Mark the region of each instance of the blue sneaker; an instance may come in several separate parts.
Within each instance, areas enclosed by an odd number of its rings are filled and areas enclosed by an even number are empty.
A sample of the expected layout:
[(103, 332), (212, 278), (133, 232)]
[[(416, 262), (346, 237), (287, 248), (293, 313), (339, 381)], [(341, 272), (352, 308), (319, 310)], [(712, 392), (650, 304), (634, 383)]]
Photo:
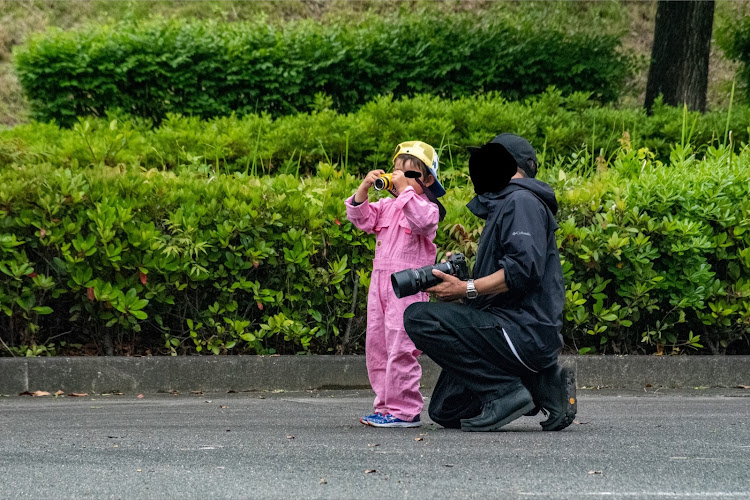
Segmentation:
[(383, 416), (383, 414), (379, 412), (375, 412), (375, 413), (369, 415), (363, 416), (360, 418), (360, 422), (365, 425), (370, 425), (369, 420), (373, 418), (378, 418)]
[(368, 418), (368, 425), (376, 427), (418, 427), (422, 425), (418, 414), (413, 421), (406, 421), (398, 418), (388, 413), (386, 413), (381, 415)]

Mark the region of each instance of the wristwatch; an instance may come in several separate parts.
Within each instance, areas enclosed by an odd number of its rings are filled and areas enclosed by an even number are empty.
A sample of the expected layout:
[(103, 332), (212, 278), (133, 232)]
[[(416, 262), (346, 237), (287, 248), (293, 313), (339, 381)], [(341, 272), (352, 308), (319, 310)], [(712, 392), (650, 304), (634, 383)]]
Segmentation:
[(478, 292), (475, 287), (474, 284), (474, 280), (472, 279), (467, 280), (466, 298), (470, 299), (474, 299), (478, 297)]

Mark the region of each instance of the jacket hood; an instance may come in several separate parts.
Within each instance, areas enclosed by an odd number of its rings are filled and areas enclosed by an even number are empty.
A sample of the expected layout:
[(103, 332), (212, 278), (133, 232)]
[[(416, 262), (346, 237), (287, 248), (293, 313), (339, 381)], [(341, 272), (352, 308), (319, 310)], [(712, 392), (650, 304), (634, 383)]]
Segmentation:
[(531, 192), (539, 198), (551, 212), (554, 216), (558, 210), (558, 204), (552, 187), (545, 183), (536, 179), (528, 178), (518, 178), (510, 180), (507, 186), (500, 191), (481, 194), (477, 195), (467, 204), (467, 208), (475, 215), (486, 220), (492, 205), (504, 199), (513, 192), (525, 190)]

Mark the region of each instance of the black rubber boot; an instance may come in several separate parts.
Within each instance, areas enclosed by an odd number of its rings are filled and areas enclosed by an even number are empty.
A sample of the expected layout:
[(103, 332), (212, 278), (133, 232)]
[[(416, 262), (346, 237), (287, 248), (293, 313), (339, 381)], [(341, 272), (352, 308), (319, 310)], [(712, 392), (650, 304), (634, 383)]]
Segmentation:
[(507, 394), (500, 398), (487, 402), (483, 404), (481, 413), (476, 417), (461, 420), (461, 430), (468, 432), (485, 432), (498, 430), (505, 425), (517, 419), (534, 408), (534, 404), (530, 392), (522, 385), (515, 390)]
[(537, 414), (536, 408), (540, 408), (549, 416), (546, 420), (540, 423), (544, 431), (559, 431), (572, 424), (577, 411), (577, 405), (575, 379), (574, 371), (558, 364), (541, 372), (527, 386), (532, 395), (535, 407), (529, 414)]

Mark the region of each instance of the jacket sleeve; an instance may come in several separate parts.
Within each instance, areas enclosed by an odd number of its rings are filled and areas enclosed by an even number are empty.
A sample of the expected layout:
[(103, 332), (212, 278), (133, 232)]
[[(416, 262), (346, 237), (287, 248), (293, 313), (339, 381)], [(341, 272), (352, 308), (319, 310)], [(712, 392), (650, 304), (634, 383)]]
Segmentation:
[(370, 203), (369, 198), (357, 205), (353, 205), (354, 194), (345, 201), (347, 219), (358, 228), (363, 231), (369, 233), (374, 233), (374, 229), (379, 217), (382, 208), (381, 201)]
[(502, 255), (498, 263), (505, 271), (505, 279), (510, 292), (514, 294), (523, 293), (538, 286), (542, 281), (545, 271), (548, 241), (548, 218), (547, 211), (542, 202), (532, 195), (520, 195), (509, 198), (500, 219)]
[(395, 200), (395, 208), (401, 209), (413, 233), (418, 235), (434, 237), (437, 231), (439, 219), (439, 211), (437, 205), (417, 195), (413, 188), (409, 185)]

